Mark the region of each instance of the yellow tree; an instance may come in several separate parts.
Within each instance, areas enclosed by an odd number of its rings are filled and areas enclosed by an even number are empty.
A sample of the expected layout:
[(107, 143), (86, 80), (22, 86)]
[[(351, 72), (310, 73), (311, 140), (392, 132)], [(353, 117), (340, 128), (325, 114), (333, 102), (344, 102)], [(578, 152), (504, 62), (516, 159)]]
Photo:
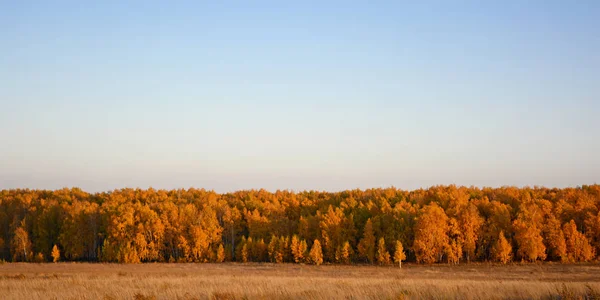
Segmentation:
[(493, 259), (502, 263), (505, 264), (512, 259), (512, 248), (510, 244), (505, 237), (503, 231), (501, 231), (497, 240), (493, 247), (492, 251), (492, 255)]
[(231, 208), (227, 205), (223, 214), (222, 219), (224, 225), (223, 232), (223, 236), (230, 245), (231, 257), (233, 259), (235, 255), (234, 252), (236, 248), (235, 242), (237, 233), (241, 231), (241, 224), (242, 214), (237, 207), (231, 207)]
[(337, 248), (341, 247), (342, 241), (342, 234), (343, 226), (344, 214), (342, 210), (338, 208), (334, 210), (332, 206), (330, 205), (327, 213), (322, 216), (321, 219), (320, 225), (323, 242), (325, 256), (328, 261), (334, 261), (334, 255)]
[(308, 246), (306, 240), (302, 239), (304, 240), (301, 240), (298, 251), (299, 259), (298, 257), (299, 262), (304, 262), (306, 259), (308, 248)]
[(444, 250), (448, 244), (448, 237), (447, 233), (449, 228), (448, 223), (448, 218), (443, 209), (434, 203), (424, 207), (417, 221), (415, 228), (415, 235), (413, 247), (416, 256), (417, 262), (432, 263), (442, 260)]
[(28, 232), (24, 229), (24, 222), (22, 222), (20, 226), (15, 230), (13, 240), (12, 239), (11, 251), (13, 254), (13, 261), (28, 261), (32, 256), (31, 246), (32, 247)]
[(190, 261), (191, 255), (191, 250), (187, 240), (184, 236), (179, 236), (178, 240), (176, 241), (178, 242), (177, 246), (181, 253), (179, 257), (180, 260), (185, 261)]
[(572, 220), (568, 223), (565, 223), (563, 227), (564, 235), (565, 235), (567, 252), (568, 260), (572, 262), (589, 261), (594, 257), (594, 252), (592, 247), (585, 236), (585, 235), (578, 231), (574, 220)]
[(290, 261), (291, 253), (290, 246), (289, 248), (290, 241), (289, 237), (286, 237), (282, 236), (279, 238), (279, 242), (277, 254), (277, 260), (279, 263), (288, 262)]
[(488, 198), (484, 197), (479, 205), (483, 209), (486, 220), (481, 229), (481, 235), (478, 242), (478, 249), (477, 254), (480, 259), (485, 260), (494, 260), (492, 253), (495, 244), (501, 231), (505, 234), (509, 236), (512, 234), (512, 222), (511, 211), (512, 209), (509, 205), (495, 201), (490, 202)]
[(219, 244), (219, 247), (217, 248), (216, 257), (216, 262), (220, 263), (224, 261), (225, 259), (225, 250), (222, 244)]
[(248, 249), (248, 243), (244, 243), (241, 247), (241, 255), (240, 255), (242, 262), (246, 263), (250, 261), (250, 252)]
[(544, 225), (543, 231), (544, 239), (546, 242), (548, 250), (548, 254), (550, 258), (565, 261), (567, 260), (566, 247), (566, 243), (564, 234), (562, 228), (561, 230), (560, 222), (555, 216), (551, 215), (546, 221)]
[(521, 258), (532, 262), (538, 259), (544, 260), (546, 257), (546, 250), (540, 230), (535, 222), (528, 222), (519, 217), (518, 219), (513, 222), (513, 226), (515, 233), (515, 240), (518, 245), (518, 251), (517, 253)]
[(199, 262), (206, 261), (209, 253), (210, 246), (209, 233), (200, 226), (193, 226), (190, 229), (190, 236), (192, 243), (190, 244), (192, 259)]
[(60, 259), (60, 251), (57, 246), (58, 245), (54, 245), (52, 249), (51, 255), (53, 259), (53, 262), (57, 263)]
[(323, 263), (323, 255), (321, 245), (319, 241), (315, 240), (311, 249), (309, 255), (310, 262), (316, 265), (319, 265)]
[(484, 221), (478, 212), (477, 208), (474, 204), (470, 203), (467, 207), (462, 209), (459, 215), (458, 221), (459, 223), (460, 232), (462, 239), (460, 243), (462, 249), (466, 255), (467, 262), (470, 262), (471, 258), (475, 258), (475, 252), (478, 240), (480, 235), (480, 231)]
[(301, 242), (297, 235), (293, 235), (292, 237), (290, 246), (294, 262), (299, 263), (303, 261), (305, 249), (303, 250), (301, 246)]
[(588, 239), (591, 244), (595, 247), (596, 253), (600, 254), (600, 212), (595, 214), (588, 212), (585, 222), (585, 228), (586, 228), (585, 232)]
[(448, 244), (447, 244), (444, 251), (446, 255), (448, 263), (453, 264), (458, 264), (463, 252), (462, 253), (462, 248), (461, 243), (455, 240), (453, 240)]
[(397, 264), (398, 262), (400, 269), (401, 267), (401, 265), (402, 261), (406, 259), (406, 257), (403, 246), (401, 242), (402, 241), (397, 240), (395, 245), (394, 260)]
[(269, 257), (271, 262), (279, 262), (278, 260), (279, 246), (279, 238), (273, 234), (270, 241), (268, 245), (268, 251)]
[(297, 252), (300, 242), (300, 241), (297, 236), (298, 235), (293, 235), (290, 242), (290, 249), (292, 253), (292, 255), (294, 262), (298, 263), (297, 258), (298, 257)]
[(364, 259), (370, 263), (373, 263), (375, 256), (375, 243), (376, 239), (373, 231), (373, 227), (371, 219), (368, 219), (365, 225), (363, 233), (363, 237), (360, 241), (358, 245), (358, 252), (361, 258)]
[(336, 252), (336, 261), (345, 264), (350, 264), (352, 259), (353, 251), (352, 247), (348, 241), (346, 241)]
[(381, 237), (378, 241), (377, 260), (380, 265), (386, 265), (390, 263), (390, 255), (386, 248), (385, 241), (383, 237)]

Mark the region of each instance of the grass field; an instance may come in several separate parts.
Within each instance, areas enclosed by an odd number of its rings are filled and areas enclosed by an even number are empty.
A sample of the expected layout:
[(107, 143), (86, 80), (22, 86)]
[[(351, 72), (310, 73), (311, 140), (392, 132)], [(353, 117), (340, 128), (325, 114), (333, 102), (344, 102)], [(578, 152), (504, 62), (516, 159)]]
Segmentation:
[(455, 266), (443, 265), (424, 266), (407, 264), (404, 268), (365, 266), (317, 266), (286, 264), (282, 265), (268, 264), (149, 264), (133, 265), (70, 263), (46, 264), (5, 263), (0, 266), (0, 299), (293, 299), (297, 298), (324, 299), (340, 298), (347, 299), (419, 299), (424, 298), (447, 299), (584, 299), (600, 299), (600, 284), (600, 265), (527, 264), (506, 266), (482, 264), (467, 264)]

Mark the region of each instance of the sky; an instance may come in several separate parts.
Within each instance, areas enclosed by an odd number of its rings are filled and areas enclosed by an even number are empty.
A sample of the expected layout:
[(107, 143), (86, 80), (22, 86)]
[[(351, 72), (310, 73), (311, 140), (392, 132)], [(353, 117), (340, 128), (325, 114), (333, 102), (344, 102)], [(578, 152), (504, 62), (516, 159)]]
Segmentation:
[(394, 186), (406, 190), (443, 184), (498, 187), (506, 185), (564, 187), (600, 183), (600, 1), (138, 1), (0, 1), (0, 188), (57, 189), (76, 186), (93, 193), (127, 187), (166, 189), (194, 187), (226, 192), (244, 189), (337, 190)]

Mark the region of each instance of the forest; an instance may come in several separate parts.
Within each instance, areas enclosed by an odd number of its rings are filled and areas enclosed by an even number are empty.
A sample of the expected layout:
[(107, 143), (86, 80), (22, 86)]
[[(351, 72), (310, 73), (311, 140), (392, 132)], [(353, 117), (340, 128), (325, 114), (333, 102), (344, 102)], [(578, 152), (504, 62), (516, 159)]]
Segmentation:
[(600, 185), (585, 185), (576, 188), (514, 187), (489, 188), (463, 187), (451, 185), (408, 191), (392, 188), (343, 191), (339, 192), (246, 190), (230, 193), (218, 193), (201, 189), (156, 190), (152, 189), (121, 189), (108, 192), (88, 193), (78, 188), (51, 190), (12, 189), (0, 191), (0, 260), (16, 262), (39, 262), (76, 261), (132, 263), (155, 262), (260, 262), (320, 264), (398, 264), (404, 261), (423, 264), (442, 263), (496, 262), (500, 263), (545, 261), (566, 262), (584, 262), (597, 260), (600, 253)]

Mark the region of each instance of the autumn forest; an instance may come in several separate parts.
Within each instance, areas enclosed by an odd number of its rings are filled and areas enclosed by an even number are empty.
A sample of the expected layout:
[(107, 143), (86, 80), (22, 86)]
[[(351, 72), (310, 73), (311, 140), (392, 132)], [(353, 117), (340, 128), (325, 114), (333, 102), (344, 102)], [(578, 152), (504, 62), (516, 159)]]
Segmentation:
[(78, 261), (131, 263), (154, 262), (260, 262), (320, 264), (396, 264), (400, 266), (403, 261), (428, 264), (439, 263), (499, 262), (526, 261), (586, 262), (596, 260), (600, 250), (600, 185), (561, 189), (504, 187), (498, 188), (459, 187), (451, 185), (408, 191), (393, 188), (343, 191), (334, 193), (311, 191), (300, 192), (255, 190), (221, 194), (201, 189), (158, 190), (124, 189), (92, 194), (77, 188), (56, 190), (1, 190), (0, 195), (0, 259), (7, 261), (49, 262), (54, 261)]

